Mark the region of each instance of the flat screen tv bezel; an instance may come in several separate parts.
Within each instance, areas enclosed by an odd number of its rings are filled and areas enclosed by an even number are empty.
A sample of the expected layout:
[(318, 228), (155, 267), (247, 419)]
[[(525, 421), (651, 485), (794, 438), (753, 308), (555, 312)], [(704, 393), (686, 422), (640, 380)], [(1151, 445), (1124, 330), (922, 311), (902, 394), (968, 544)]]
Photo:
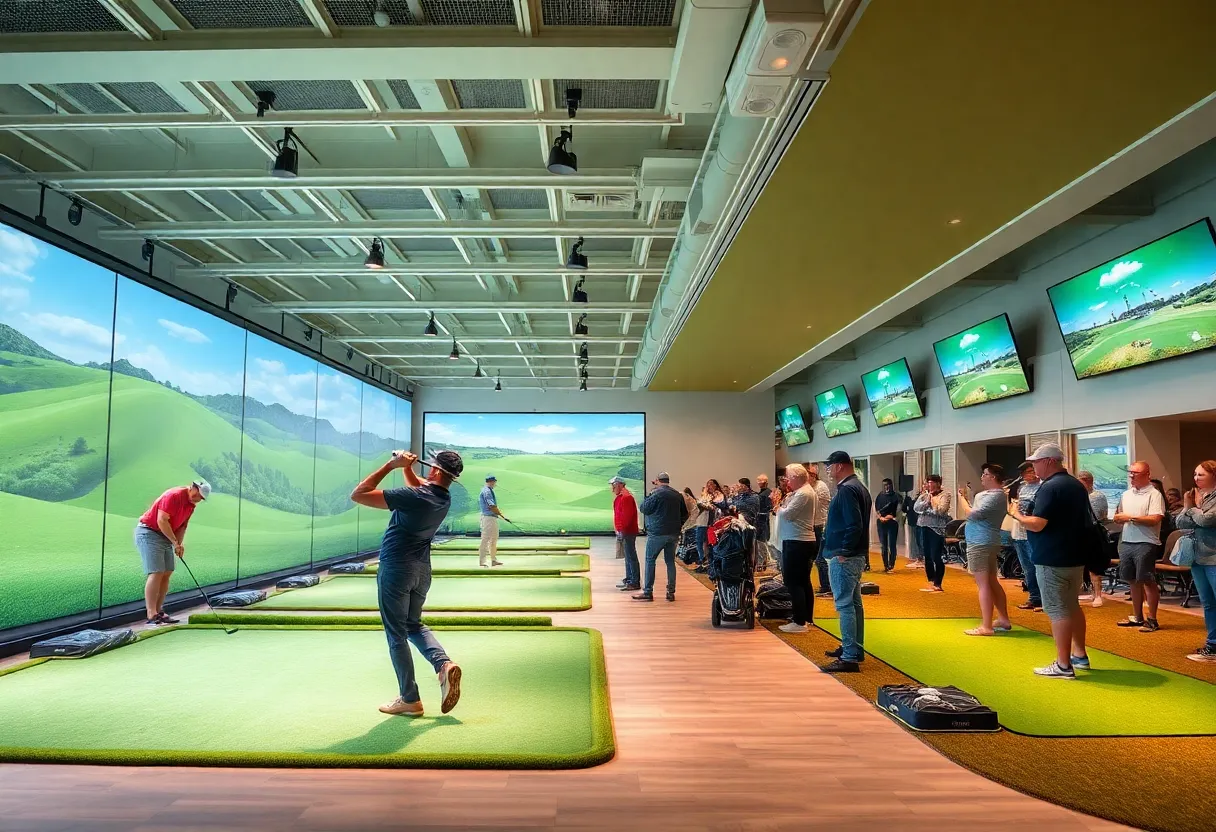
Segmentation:
[(1046, 292), (1057, 328), (1063, 342), (1065, 354), (1069, 355), (1069, 363), (1074, 373), (1074, 377), (1078, 382), (1082, 382), (1173, 360), (1201, 354), (1216, 347), (1216, 345), (1190, 352), (1173, 355), (1139, 364), (1123, 367), (1084, 377), (1080, 377), (1067, 345), (1060, 320), (1051, 295), (1052, 290), (1104, 265), (1128, 256), (1146, 247), (1201, 223), (1205, 223), (1216, 249), (1216, 230), (1210, 217), (1205, 216), (1192, 222), (1182, 226), (1099, 263), (1047, 287)]
[(782, 440), (787, 448), (794, 447), (798, 447), (812, 443), (813, 439), (810, 428), (806, 424), (805, 414), (799, 403), (794, 403), (776, 411), (777, 425), (781, 425), (780, 413), (792, 407), (797, 409), (801, 423), (808, 436), (808, 441), (792, 444), (790, 444), (786, 438), (784, 429), (781, 431), (782, 435)]
[[(883, 428), (914, 421), (925, 418), (925, 406), (921, 399), (921, 392), (916, 386), (911, 376), (911, 369), (906, 356), (885, 363), (861, 374), (862, 390), (877, 428)], [(882, 369), (902, 361), (912, 384), (913, 393), (921, 412), (919, 416), (903, 419), (883, 425), (878, 423), (873, 405), (870, 400), (864, 381), (865, 377)]]
[(825, 426), (824, 433), (825, 438), (835, 438), (841, 436), (845, 436), (860, 432), (860, 424), (856, 412), (852, 407), (851, 400), (848, 395), (847, 389), (844, 384), (840, 384), (824, 390), (814, 396), (816, 411), (819, 417), (821, 425), (823, 424), (823, 416), (822, 409), (819, 402), (819, 397), (825, 394), (839, 389), (843, 392), (849, 412), (853, 416), (854, 428), (852, 431), (841, 432), (830, 436)]
[[(946, 386), (946, 398), (950, 403), (953, 410), (960, 410), (1026, 395), (1033, 392), (1033, 384), (1024, 359), (1018, 346), (1016, 335), (1013, 329), (1008, 313), (1001, 313), (997, 315), (962, 329), (951, 335), (933, 342), (932, 346), (936, 364)], [(937, 346), (966, 332), (1002, 317), (1005, 319), (1006, 326), (1014, 346), (1015, 354), (1027, 385), (1026, 391), (966, 405), (955, 405), (949, 394), (948, 386), (940, 357), (937, 352)]]

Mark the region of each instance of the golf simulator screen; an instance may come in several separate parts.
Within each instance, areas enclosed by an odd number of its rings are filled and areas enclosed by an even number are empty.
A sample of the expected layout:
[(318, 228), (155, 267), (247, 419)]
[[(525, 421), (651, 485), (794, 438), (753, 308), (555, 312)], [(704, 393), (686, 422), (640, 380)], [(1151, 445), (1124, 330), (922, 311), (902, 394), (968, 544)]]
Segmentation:
[(952, 407), (957, 409), (1030, 392), (1030, 385), (1015, 345), (1008, 316), (1002, 314), (934, 343), (933, 347), (939, 367), (942, 373)]
[(851, 408), (845, 387), (842, 385), (815, 395), (815, 399), (825, 434), (827, 438), (833, 438), (839, 436), (858, 432), (859, 428)]
[(911, 379), (909, 368), (905, 357), (862, 375), (863, 386), (876, 423), (880, 427), (923, 417), (923, 412)]
[(777, 418), (785, 444), (790, 447), (806, 444), (810, 442), (811, 438), (803, 420), (803, 416), (800, 406), (795, 404), (778, 411)]
[(613, 531), (613, 499), (608, 482), (613, 476), (621, 476), (639, 504), (644, 496), (645, 448), (645, 416), (641, 413), (429, 413), (424, 414), (423, 442), (426, 455), (445, 449), (458, 450), (464, 461), (464, 472), (451, 490), (452, 504), (442, 533), (477, 533), (479, 529), (479, 495), (488, 475), (498, 478), (495, 493), (500, 510), (517, 525), (500, 521), (500, 534), (608, 533)]
[[(142, 600), (145, 580), (131, 537), (138, 519), (164, 491), (206, 478), (214, 489), (190, 519), (184, 555), (203, 586), (295, 568), (377, 547), (388, 519), (384, 512), (359, 509), (348, 499), (353, 486), (397, 448), (410, 446), (411, 403), (290, 348), (19, 231), (0, 225), (0, 454), (0, 518), (21, 519), (4, 523), (0, 557), (0, 631)], [(187, 571), (175, 570), (169, 592), (194, 589)]]
[(1078, 380), (1211, 348), (1216, 342), (1216, 241), (1210, 221), (1203, 219), (1050, 288), (1048, 294)]

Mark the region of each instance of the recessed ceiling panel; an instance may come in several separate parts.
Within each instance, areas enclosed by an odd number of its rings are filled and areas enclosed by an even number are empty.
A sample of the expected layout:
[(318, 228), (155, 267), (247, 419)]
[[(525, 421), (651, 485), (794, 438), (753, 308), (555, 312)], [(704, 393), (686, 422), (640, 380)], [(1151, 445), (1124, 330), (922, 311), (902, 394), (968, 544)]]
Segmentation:
[(491, 204), (495, 210), (547, 210), (548, 201), (544, 191), (539, 189), (513, 188), (501, 188), (497, 189), (489, 189), (488, 193)]
[[(376, 0), (324, 0), (324, 4), (336, 25), (343, 27), (376, 26), (373, 15), (376, 10)], [(390, 26), (410, 25), (417, 25), (418, 21), (411, 14), (407, 0), (383, 0), (382, 9), (389, 14)]]
[(466, 109), (521, 109), (526, 107), (522, 80), (493, 80), (465, 79), (451, 81), (461, 108)]
[(597, 80), (561, 79), (553, 81), (553, 98), (559, 108), (566, 99), (566, 90), (577, 88), (582, 90), (580, 108), (593, 109), (611, 109), (642, 110), (655, 109), (658, 105), (659, 87), (661, 83), (657, 80)]
[(452, 239), (447, 237), (440, 238), (419, 238), (397, 239), (393, 241), (398, 247), (408, 255), (412, 252), (447, 252), (456, 253), (456, 246)]
[(351, 196), (366, 210), (431, 210), (432, 206), (421, 189), (357, 189), (350, 192)]
[(69, 97), (90, 113), (97, 114), (114, 114), (124, 112), (124, 108), (91, 83), (70, 83), (58, 85), (58, 89), (65, 95)]
[(676, 0), (543, 0), (541, 5), (543, 22), (546, 26), (630, 26), (667, 27), (673, 24)]
[(311, 28), (312, 24), (302, 10), (300, 3), (295, 0), (173, 0), (173, 4), (186, 20), (196, 29), (248, 29), (271, 28)]
[(419, 110), (420, 106), (412, 89), (406, 80), (389, 80), (387, 83), (397, 100), (401, 109), (410, 110)]
[(103, 85), (109, 92), (121, 100), (135, 112), (147, 114), (185, 112), (184, 108), (158, 84), (149, 82), (118, 82)]
[(426, 24), (440, 26), (468, 26), (472, 27), (495, 26), (516, 26), (513, 0), (421, 0), (421, 5), (424, 12)]
[(64, 33), (87, 32), (124, 31), (124, 27), (106, 10), (98, 0), (0, 0), (0, 33)]
[(351, 82), (343, 80), (279, 80), (277, 81), (247, 81), (248, 86), (255, 92), (272, 91), (276, 94), (274, 110), (282, 111), (353, 110), (366, 109), (366, 105)]

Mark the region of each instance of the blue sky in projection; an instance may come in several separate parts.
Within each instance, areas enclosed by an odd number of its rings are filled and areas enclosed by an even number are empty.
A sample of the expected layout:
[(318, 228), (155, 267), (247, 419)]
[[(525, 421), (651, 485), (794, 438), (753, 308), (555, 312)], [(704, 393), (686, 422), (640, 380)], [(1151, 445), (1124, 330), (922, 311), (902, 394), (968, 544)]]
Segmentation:
[(444, 413), (426, 413), (424, 420), (424, 441), (428, 443), (475, 447), (500, 447), (531, 453), (557, 453), (596, 450), (612, 450), (644, 441), (644, 415), (591, 413), (584, 414), (540, 413), (516, 414), (488, 413), (480, 414)]

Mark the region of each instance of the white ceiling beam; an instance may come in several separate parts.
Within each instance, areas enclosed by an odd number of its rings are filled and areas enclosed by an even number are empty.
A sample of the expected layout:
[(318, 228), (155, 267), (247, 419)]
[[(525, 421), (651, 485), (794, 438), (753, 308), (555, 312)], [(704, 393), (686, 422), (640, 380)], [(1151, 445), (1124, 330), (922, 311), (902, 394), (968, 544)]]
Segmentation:
[(529, 238), (544, 238), (558, 235), (571, 237), (624, 238), (641, 237), (674, 238), (679, 231), (676, 226), (654, 228), (634, 221), (610, 220), (583, 220), (559, 225), (551, 222), (526, 220), (472, 221), (461, 222), (380, 220), (364, 221), (346, 220), (339, 222), (293, 221), (242, 221), (226, 223), (203, 222), (139, 223), (130, 228), (100, 229), (99, 236), (105, 239), (251, 239), (262, 237), (269, 239), (304, 238), (308, 237), (338, 239), (382, 237), (413, 238), (430, 238), (440, 236), (479, 238), (499, 236)]
[[(567, 344), (571, 343), (606, 344), (639, 344), (642, 338), (612, 337), (604, 337), (598, 336), (586, 337), (518, 335), (516, 336), (463, 336), (459, 340), (463, 342), (482, 344)], [(399, 336), (343, 335), (335, 332), (335, 336), (354, 343), (413, 344), (426, 344), (435, 343), (435, 338), (424, 336)]]
[(315, 0), (298, 0), (302, 9), (312, 24), (327, 38), (334, 38), (337, 26), (324, 5)]
[(99, 0), (100, 5), (116, 19), (122, 26), (142, 40), (151, 41), (161, 36), (161, 32), (143, 12), (133, 3), (128, 0)]
[[(294, 191), (305, 187), (317, 189), (497, 188), (550, 189), (626, 189), (637, 187), (636, 175), (629, 169), (591, 170), (565, 177), (516, 169), (490, 169), (405, 168), (401, 169), (349, 169), (309, 170), (305, 176), (294, 179), (274, 177), (265, 169), (246, 171), (176, 171), (54, 172), (0, 175), (0, 187), (42, 182), (67, 190), (85, 192), (136, 190), (146, 191), (215, 190)], [(273, 158), (272, 146), (267, 154)]]
[[(351, 276), (404, 275), (448, 276), (481, 274), (485, 275), (526, 277), (559, 275), (564, 274), (591, 278), (633, 276), (662, 276), (664, 268), (639, 268), (626, 261), (615, 263), (596, 257), (595, 265), (584, 271), (574, 270), (549, 262), (528, 261), (487, 264), (443, 263), (430, 262), (386, 263), (385, 268), (374, 272), (366, 268), (361, 261), (336, 264), (322, 262), (314, 263), (247, 263), (238, 265), (216, 264), (178, 267), (176, 274), (184, 276), (247, 276), (270, 275), (277, 277)], [(631, 300), (636, 299), (636, 293), (631, 285)]]
[(419, 301), (313, 301), (298, 303), (272, 303), (267, 305), (277, 311), (298, 314), (338, 314), (415, 313), (424, 314), (433, 313), (497, 315), (506, 312), (520, 312), (532, 314), (625, 314), (649, 314), (651, 305), (643, 303), (586, 303), (519, 301), (501, 301), (490, 303), (479, 301), (458, 301), (427, 299)]
[[(566, 111), (535, 112), (504, 110), (470, 110), (428, 111), (424, 110), (369, 112), (354, 111), (334, 112), (325, 111), (269, 112), (262, 118), (252, 114), (234, 114), (234, 119), (226, 119), (213, 113), (148, 114), (132, 113), (92, 114), (16, 114), (0, 116), (0, 129), (33, 129), (50, 131), (171, 129), (176, 130), (261, 128), (266, 129), (301, 128), (398, 127), (457, 127), (490, 126), (546, 127), (570, 124)], [(673, 127), (683, 125), (682, 115), (666, 115), (652, 111), (592, 111), (578, 114), (578, 128), (637, 126)], [(549, 142), (545, 139), (546, 159)]]
[(580, 77), (592, 79), (665, 79), (670, 76), (675, 49), (669, 29), (542, 33), (531, 36), (488, 29), (447, 32), (426, 27), (395, 27), (390, 31), (344, 31), (342, 38), (325, 38), (321, 33), (291, 30), (238, 32), (190, 31), (166, 32), (162, 39), (132, 43), (129, 35), (96, 35), (7, 36), (0, 39), (0, 84), (145, 81), (203, 79), (235, 82), (253, 78), (348, 80), (375, 78), (516, 79), (562, 78), (577, 66)]
[[(482, 353), (477, 356), (484, 360), (502, 361), (507, 360), (538, 360), (559, 361), (566, 364), (570, 361), (570, 356), (566, 354), (560, 355), (531, 354), (526, 356), (517, 352), (511, 353)], [(403, 360), (436, 360), (445, 361), (450, 359), (446, 351), (442, 353), (425, 354), (421, 353), (402, 353), (376, 356), (380, 358), (391, 358)], [(610, 366), (617, 356), (600, 359), (594, 358), (589, 359), (593, 365)], [(633, 355), (625, 355), (624, 358), (631, 358)], [(438, 343), (440, 339), (431, 339)]]

